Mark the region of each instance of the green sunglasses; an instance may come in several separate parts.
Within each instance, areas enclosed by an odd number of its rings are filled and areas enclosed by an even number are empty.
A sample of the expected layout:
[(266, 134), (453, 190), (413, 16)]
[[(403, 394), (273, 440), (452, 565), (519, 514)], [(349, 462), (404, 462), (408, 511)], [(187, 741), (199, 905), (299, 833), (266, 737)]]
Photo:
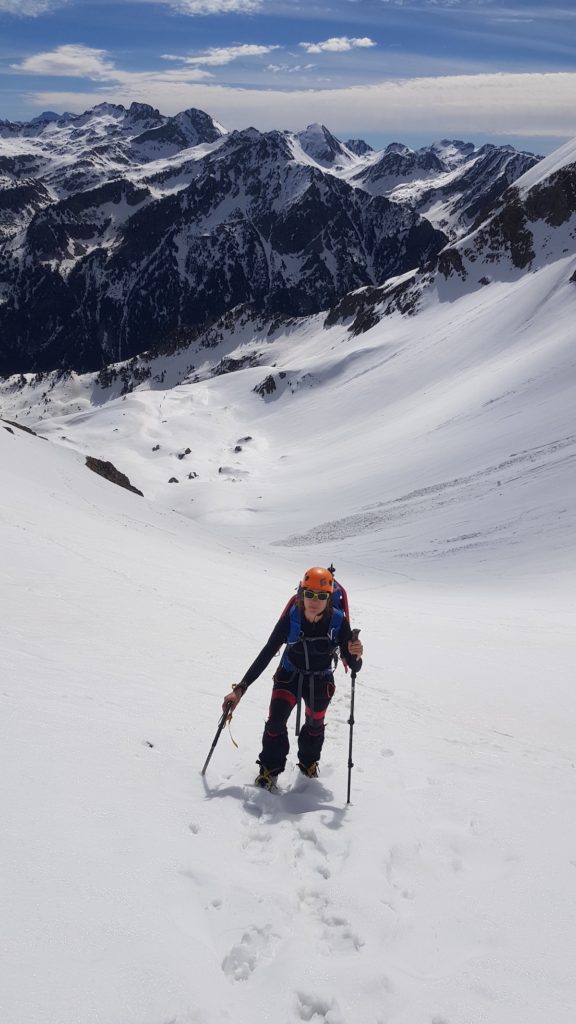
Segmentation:
[(323, 591), (321, 592), (317, 592), (313, 590), (307, 589), (303, 589), (303, 597), (310, 599), (315, 599), (319, 600), (323, 602), (327, 601), (330, 596), (328, 592)]

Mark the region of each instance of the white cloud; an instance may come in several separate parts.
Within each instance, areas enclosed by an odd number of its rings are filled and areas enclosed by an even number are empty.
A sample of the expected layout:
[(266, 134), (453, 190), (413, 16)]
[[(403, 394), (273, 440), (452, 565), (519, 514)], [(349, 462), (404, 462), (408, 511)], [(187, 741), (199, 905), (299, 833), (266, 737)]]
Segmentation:
[(11, 69), (29, 74), (39, 74), (48, 76), (85, 77), (95, 80), (108, 80), (114, 68), (113, 64), (106, 59), (106, 50), (96, 49), (77, 44), (67, 44), (59, 47), (52, 51), (35, 54), (25, 59), (19, 65), (11, 65)]
[(166, 55), (165, 59), (180, 60), (188, 65), (201, 64), (199, 65), (218, 66), (225, 65), (239, 58), (264, 55), (281, 48), (277, 45), (243, 44), (236, 46), (217, 48), (211, 48), (201, 54), (191, 57), (175, 57), (171, 55)]
[(263, 130), (278, 128), (298, 129), (312, 121), (326, 123), (335, 134), (387, 133), (391, 138), (416, 133), (432, 138), (455, 134), (475, 135), (532, 136), (566, 138), (576, 135), (573, 100), (576, 89), (576, 73), (447, 75), (438, 77), (418, 78), (345, 88), (295, 90), (234, 88), (213, 84), (192, 82), (174, 76), (208, 72), (185, 70), (162, 75), (125, 73), (115, 72), (118, 85), (103, 85), (92, 93), (44, 91), (35, 94), (32, 99), (39, 109), (69, 109), (82, 111), (89, 105), (105, 100), (127, 104), (133, 100), (150, 103), (169, 115), (191, 106), (202, 108), (230, 128), (242, 128), (251, 124)]
[(271, 71), (276, 74), (281, 73), (293, 74), (294, 73), (311, 70), (317, 65), (310, 63), (304, 65), (296, 64), (298, 65), (282, 64), (271, 64), (267, 65), (265, 70)]
[(250, 13), (260, 10), (262, 6), (262, 0), (164, 0), (168, 5), (181, 14), (190, 15), (206, 15), (230, 13)]
[(22, 16), (35, 17), (52, 11), (67, 4), (70, 0), (0, 0), (0, 12)]
[(324, 52), (341, 52), (348, 51), (354, 48), (370, 48), (378, 45), (368, 37), (357, 38), (343, 37), (332, 37), (324, 41), (316, 43), (308, 42), (302, 42), (297, 44), (309, 54), (316, 54)]
[[(85, 78), (91, 81), (117, 84), (137, 88), (146, 87), (154, 83), (162, 83), (171, 85), (192, 83), (212, 76), (209, 72), (198, 69), (182, 69), (163, 72), (128, 72), (118, 68), (108, 59), (106, 50), (92, 48), (79, 44), (67, 44), (50, 51), (36, 54), (24, 59), (20, 64), (10, 66), (12, 70), (20, 73), (41, 75), (51, 77), (68, 77)], [(84, 103), (89, 96), (84, 94)]]

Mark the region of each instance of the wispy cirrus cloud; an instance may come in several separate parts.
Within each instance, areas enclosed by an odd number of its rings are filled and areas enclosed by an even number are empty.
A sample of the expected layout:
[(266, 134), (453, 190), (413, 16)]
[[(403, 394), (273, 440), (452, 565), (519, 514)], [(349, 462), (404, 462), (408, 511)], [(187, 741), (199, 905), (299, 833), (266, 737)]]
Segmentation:
[(179, 61), (188, 65), (221, 66), (228, 64), (235, 60), (250, 57), (256, 57), (264, 55), (281, 48), (279, 45), (242, 44), (228, 47), (213, 47), (199, 54), (192, 56), (182, 56), (167, 54), (162, 55), (165, 60)]
[(379, 0), (382, 5), (410, 10), (415, 9), (433, 11), (475, 14), (494, 20), (503, 18), (522, 21), (527, 17), (531, 20), (562, 20), (567, 18), (574, 19), (576, 14), (573, 6), (549, 3), (544, 0), (499, 0)]
[(50, 12), (67, 5), (71, 0), (0, 0), (0, 13), (5, 13), (23, 17), (36, 17)]
[(298, 45), (310, 54), (319, 54), (325, 52), (330, 52), (335, 53), (349, 51), (355, 48), (371, 48), (377, 45), (374, 41), (367, 37), (353, 38), (345, 36), (339, 37), (332, 37), (321, 42), (300, 42)]
[(252, 13), (262, 9), (262, 0), (158, 0), (163, 2), (179, 13), (192, 16), (197, 15), (209, 15), (231, 13)]
[(299, 64), (294, 65), (286, 64), (270, 64), (266, 66), (265, 70), (270, 71), (275, 74), (285, 73), (288, 74), (292, 74), (313, 69), (317, 66), (312, 63), (303, 65)]
[(402, 7), (423, 7), (451, 9), (470, 8), (481, 8), (498, 2), (498, 0), (380, 0), (381, 3), (389, 6)]

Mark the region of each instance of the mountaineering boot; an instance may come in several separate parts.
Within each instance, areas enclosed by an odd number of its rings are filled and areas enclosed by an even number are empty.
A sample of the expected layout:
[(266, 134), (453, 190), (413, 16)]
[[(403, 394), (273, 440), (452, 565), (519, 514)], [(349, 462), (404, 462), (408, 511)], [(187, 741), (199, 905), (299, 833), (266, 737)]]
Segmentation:
[(305, 775), (309, 778), (317, 778), (319, 775), (319, 764), (316, 760), (309, 765), (305, 765), (301, 762), (298, 762), (298, 768), (300, 769), (301, 773)]
[(260, 765), (260, 770), (255, 780), (255, 785), (273, 792), (277, 787), (277, 777), (278, 773), (267, 769), (264, 765)]

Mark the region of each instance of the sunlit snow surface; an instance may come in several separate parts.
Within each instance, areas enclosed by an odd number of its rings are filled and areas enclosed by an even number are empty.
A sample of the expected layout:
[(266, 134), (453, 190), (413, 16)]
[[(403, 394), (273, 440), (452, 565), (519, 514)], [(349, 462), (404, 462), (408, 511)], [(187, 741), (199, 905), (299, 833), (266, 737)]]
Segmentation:
[[(87, 377), (0, 388), (0, 415), (38, 430), (37, 438), (0, 422), (1, 730), (2, 779), (0, 1020), (12, 1024), (445, 1024), (574, 1024), (576, 891), (574, 622), (576, 455), (573, 255), (567, 254), (529, 273), (467, 290), (448, 281), (416, 318), (391, 317), (354, 339), (343, 324), (325, 331), (322, 316), (269, 332), (247, 324), (215, 349), (191, 350), (152, 366), (152, 379), (124, 398)], [(349, 590), (354, 620), (365, 642), (365, 663), (357, 682), (351, 807), (346, 807), (350, 680), (339, 668), (319, 781), (305, 782), (294, 769), (293, 751), (276, 797), (252, 787), (272, 670), (252, 687), (231, 723), (237, 750), (224, 732), (204, 779), (199, 774), (217, 727), (222, 696), (252, 662), (306, 565), (334, 561)], [(85, 469), (84, 454), (111, 460), (146, 497), (118, 489)], [(252, 354), (260, 365), (211, 377), (222, 357)], [(270, 373), (278, 389), (265, 400), (252, 390)]]

